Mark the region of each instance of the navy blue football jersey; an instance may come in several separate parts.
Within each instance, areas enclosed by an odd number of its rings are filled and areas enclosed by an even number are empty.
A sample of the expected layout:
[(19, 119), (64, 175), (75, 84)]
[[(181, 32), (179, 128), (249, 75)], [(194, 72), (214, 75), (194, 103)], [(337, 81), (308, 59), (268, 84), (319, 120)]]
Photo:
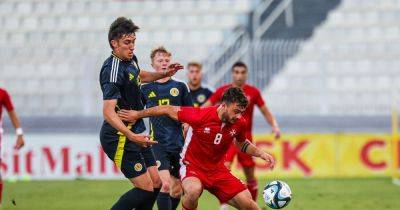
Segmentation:
[(195, 107), (199, 107), (203, 105), (213, 93), (213, 91), (209, 88), (208, 88), (201, 86), (201, 87), (195, 90), (190, 90), (190, 95), (192, 99), (193, 103)]
[[(189, 94), (189, 90), (187, 86), (184, 82), (178, 81), (174, 79), (171, 79), (164, 83), (154, 82), (142, 85), (142, 90), (143, 100), (146, 108), (149, 108), (161, 105), (184, 106), (193, 106), (191, 98)], [(161, 116), (159, 117), (150, 117), (150, 134), (155, 140), (159, 142), (159, 145), (163, 146), (166, 151), (180, 151), (183, 146), (184, 142), (182, 124), (178, 121), (172, 119), (166, 116)]]
[[(121, 109), (132, 110), (143, 110), (144, 106), (141, 100), (142, 99), (140, 88), (141, 84), (141, 80), (139, 75), (140, 71), (139, 67), (137, 63), (137, 58), (135, 57), (130, 61), (124, 61), (112, 54), (110, 57), (105, 60), (100, 72), (100, 84), (103, 95), (103, 100), (109, 100), (116, 99), (117, 101), (116, 111)], [(140, 119), (133, 125), (129, 125), (129, 123), (124, 122), (126, 126), (132, 127), (131, 130), (135, 133), (142, 133), (146, 130), (144, 120)], [(111, 133), (117, 134), (119, 132), (104, 120), (102, 129), (105, 129)], [(140, 146), (130, 141), (126, 141), (125, 148), (136, 150), (140, 149)]]

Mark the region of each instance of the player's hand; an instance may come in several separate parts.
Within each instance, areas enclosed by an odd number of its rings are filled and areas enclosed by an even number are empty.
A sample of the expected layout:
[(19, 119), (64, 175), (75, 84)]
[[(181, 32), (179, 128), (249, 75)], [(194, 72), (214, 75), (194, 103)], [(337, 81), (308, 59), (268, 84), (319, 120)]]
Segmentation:
[(280, 128), (278, 126), (274, 126), (273, 125), (272, 130), (273, 135), (274, 133), (275, 139), (279, 139), (281, 136)]
[(155, 141), (147, 135), (142, 135), (134, 134), (127, 138), (129, 139), (129, 140), (138, 144), (143, 147), (147, 147), (157, 143), (159, 142)]
[(127, 122), (134, 123), (138, 120), (137, 111), (133, 110), (125, 110), (123, 109), (117, 112), (117, 113), (120, 119)]
[(174, 75), (175, 75), (176, 72), (184, 68), (181, 64), (177, 63), (174, 63), (169, 65), (167, 70), (166, 73), (166, 77), (170, 77)]
[(22, 135), (18, 135), (15, 146), (13, 147), (18, 150), (19, 149), (23, 147), (25, 143), (24, 140), (23, 136)]
[(267, 167), (272, 170), (274, 169), (275, 165), (275, 160), (273, 156), (267, 153), (263, 152), (260, 156), (260, 158), (266, 161), (267, 163)]

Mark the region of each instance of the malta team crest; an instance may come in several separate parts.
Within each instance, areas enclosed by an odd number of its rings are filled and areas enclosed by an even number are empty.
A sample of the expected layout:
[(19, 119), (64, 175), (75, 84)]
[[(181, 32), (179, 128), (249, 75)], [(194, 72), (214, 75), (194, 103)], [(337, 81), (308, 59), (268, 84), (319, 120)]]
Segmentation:
[(134, 166), (135, 171), (139, 172), (140, 171), (144, 168), (143, 167), (141, 163), (136, 163)]
[(179, 90), (177, 88), (174, 88), (170, 89), (170, 95), (171, 95), (175, 97), (179, 95)]
[(197, 99), (199, 103), (204, 103), (206, 99), (206, 96), (203, 94), (201, 94), (197, 96)]

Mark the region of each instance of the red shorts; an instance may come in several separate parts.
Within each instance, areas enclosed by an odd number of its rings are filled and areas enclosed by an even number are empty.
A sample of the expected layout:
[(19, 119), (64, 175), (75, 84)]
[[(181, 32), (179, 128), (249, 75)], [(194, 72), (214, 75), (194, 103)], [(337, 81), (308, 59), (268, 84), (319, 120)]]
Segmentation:
[(208, 190), (209, 192), (217, 197), (221, 203), (225, 203), (230, 200), (239, 193), (247, 189), (243, 182), (234, 176), (225, 166), (221, 166), (221, 169), (214, 171), (207, 171), (196, 168), (191, 165), (182, 165), (180, 172), (182, 182), (186, 178), (191, 177), (195, 177), (200, 179), (204, 189)]
[(234, 145), (234, 143), (233, 142), (227, 152), (225, 159), (226, 162), (233, 162), (234, 159), (237, 154), (238, 160), (238, 161), (242, 167), (255, 167), (255, 163), (252, 156), (248, 154), (244, 153)]

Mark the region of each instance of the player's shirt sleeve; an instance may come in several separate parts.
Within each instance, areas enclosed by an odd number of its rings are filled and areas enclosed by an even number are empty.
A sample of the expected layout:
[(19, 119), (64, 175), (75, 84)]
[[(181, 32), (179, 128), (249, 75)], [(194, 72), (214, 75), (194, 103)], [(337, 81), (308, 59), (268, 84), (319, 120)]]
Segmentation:
[(200, 125), (201, 125), (201, 119), (202, 117), (201, 110), (200, 108), (188, 107), (181, 107), (179, 111), (178, 112), (178, 121), (185, 122), (183, 123), (188, 123), (189, 125), (194, 127)]
[(193, 106), (193, 104), (192, 97), (191, 97), (189, 89), (185, 83), (181, 83), (182, 87), (183, 94), (182, 97), (182, 105), (185, 106)]
[(211, 95), (211, 97), (209, 99), (210, 102), (214, 105), (221, 101), (222, 96), (224, 91), (225, 90), (221, 87), (222, 88), (218, 88), (215, 93)]
[(4, 90), (4, 99), (3, 97), (4, 101), (3, 102), (5, 107), (9, 112), (14, 110), (14, 107), (12, 103), (11, 98), (7, 91)]
[(259, 90), (256, 89), (255, 92), (256, 90), (256, 96), (255, 103), (256, 103), (258, 107), (262, 107), (265, 103), (265, 101), (263, 99), (261, 94)]
[(103, 100), (119, 99), (121, 96), (120, 88), (123, 84), (124, 80), (124, 75), (123, 68), (119, 67), (119, 62), (116, 58), (115, 60), (114, 58), (113, 65), (108, 65), (104, 66), (102, 70), (100, 75), (101, 79), (100, 84), (101, 82), (101, 87), (103, 94)]

